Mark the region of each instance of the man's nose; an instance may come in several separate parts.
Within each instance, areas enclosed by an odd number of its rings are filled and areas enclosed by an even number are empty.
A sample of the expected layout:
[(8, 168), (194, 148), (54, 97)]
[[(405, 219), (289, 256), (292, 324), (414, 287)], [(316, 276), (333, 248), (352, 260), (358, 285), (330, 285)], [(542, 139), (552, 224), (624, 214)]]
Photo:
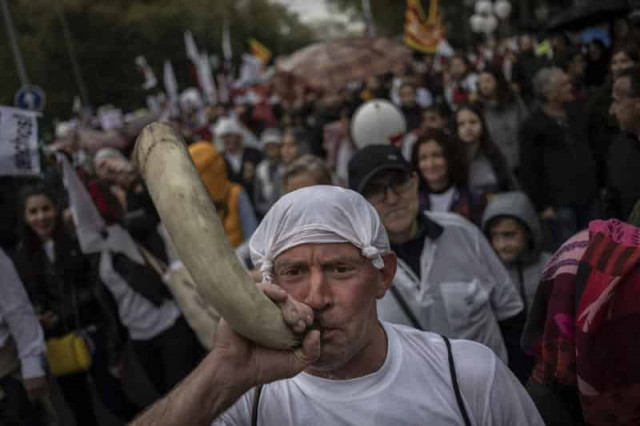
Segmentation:
[(385, 191), (385, 199), (386, 203), (393, 204), (397, 203), (398, 199), (398, 195), (395, 190), (391, 187), (387, 186), (384, 191)]
[(309, 290), (304, 301), (304, 303), (311, 307), (315, 311), (321, 311), (331, 305), (330, 291), (323, 271), (319, 270), (313, 270), (310, 275)]

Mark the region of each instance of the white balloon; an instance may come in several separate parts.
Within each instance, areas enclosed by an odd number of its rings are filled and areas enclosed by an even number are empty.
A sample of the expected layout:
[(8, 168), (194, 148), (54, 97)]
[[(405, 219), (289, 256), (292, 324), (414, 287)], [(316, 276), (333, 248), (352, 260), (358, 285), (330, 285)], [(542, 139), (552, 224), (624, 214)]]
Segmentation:
[(475, 11), (477, 14), (484, 15), (491, 14), (492, 12), (492, 5), (491, 1), (487, 0), (479, 0), (475, 5)]
[(494, 12), (500, 19), (504, 19), (508, 18), (511, 13), (512, 9), (512, 6), (510, 2), (506, 0), (499, 0), (495, 3), (494, 8)]
[(485, 19), (482, 15), (474, 14), (470, 19), (470, 26), (472, 31), (476, 33), (480, 33), (484, 32)]
[(351, 122), (351, 133), (356, 146), (360, 149), (370, 145), (388, 145), (403, 138), (407, 130), (406, 121), (401, 111), (393, 104), (387, 100), (377, 99), (373, 99), (360, 106), (356, 111)]
[(498, 20), (495, 15), (490, 15), (485, 18), (484, 29), (485, 33), (490, 34), (496, 31), (496, 30), (498, 26)]

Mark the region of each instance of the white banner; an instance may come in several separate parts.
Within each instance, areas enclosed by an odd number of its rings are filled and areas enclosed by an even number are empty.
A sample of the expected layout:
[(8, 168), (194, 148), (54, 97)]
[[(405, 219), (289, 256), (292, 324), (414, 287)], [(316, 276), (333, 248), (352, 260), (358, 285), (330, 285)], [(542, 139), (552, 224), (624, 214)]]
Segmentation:
[(31, 175), (40, 173), (40, 164), (38, 146), (38, 125), (37, 121), (38, 113), (16, 108), (0, 106), (0, 175)]

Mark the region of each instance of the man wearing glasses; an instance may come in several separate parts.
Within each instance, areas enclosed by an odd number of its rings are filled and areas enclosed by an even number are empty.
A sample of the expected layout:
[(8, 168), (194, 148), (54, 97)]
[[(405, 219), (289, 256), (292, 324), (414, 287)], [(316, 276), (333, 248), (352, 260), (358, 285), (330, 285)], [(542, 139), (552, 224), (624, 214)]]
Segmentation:
[(390, 146), (370, 146), (357, 152), (349, 163), (349, 187), (360, 193), (375, 207), (386, 230), (393, 250), (398, 255), (398, 269), (391, 289), (377, 305), (380, 319), (442, 334), (452, 338), (473, 340), (488, 346), (506, 363), (512, 347), (516, 352), (520, 331), (512, 319), (523, 311), (523, 304), (507, 272), (479, 229), (458, 215), (419, 211), (418, 178), (410, 163), (405, 160), (398, 149)]

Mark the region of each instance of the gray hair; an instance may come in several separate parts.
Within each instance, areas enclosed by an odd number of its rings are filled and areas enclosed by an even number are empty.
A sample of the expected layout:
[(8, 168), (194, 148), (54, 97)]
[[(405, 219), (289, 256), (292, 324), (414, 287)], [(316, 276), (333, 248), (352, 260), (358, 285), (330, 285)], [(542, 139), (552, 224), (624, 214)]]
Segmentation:
[(293, 161), (286, 169), (282, 178), (283, 187), (286, 186), (287, 182), (290, 178), (304, 174), (308, 174), (314, 177), (317, 185), (332, 185), (332, 179), (330, 170), (322, 159), (310, 154), (305, 154)]
[(553, 78), (559, 74), (564, 74), (564, 72), (561, 68), (555, 67), (546, 67), (538, 71), (533, 80), (533, 86), (534, 92), (536, 96), (539, 100), (543, 102), (547, 100), (547, 96), (549, 91), (551, 87), (551, 82)]

